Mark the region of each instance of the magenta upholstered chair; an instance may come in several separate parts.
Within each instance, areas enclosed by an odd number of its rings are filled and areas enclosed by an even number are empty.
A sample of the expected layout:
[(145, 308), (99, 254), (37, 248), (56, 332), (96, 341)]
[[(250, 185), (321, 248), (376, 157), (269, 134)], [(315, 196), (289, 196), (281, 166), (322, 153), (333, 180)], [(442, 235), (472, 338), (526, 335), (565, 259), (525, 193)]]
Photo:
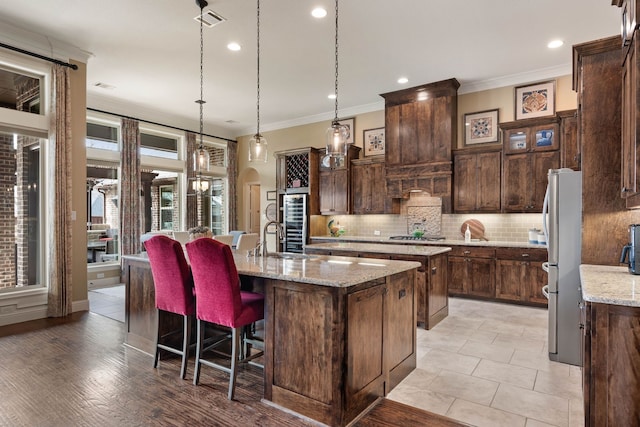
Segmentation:
[(186, 260), (181, 244), (165, 235), (157, 235), (146, 241), (145, 246), (150, 262), (154, 282), (156, 307), (158, 311), (158, 322), (160, 315), (159, 311), (165, 311), (183, 316), (182, 341), (182, 349), (175, 348), (162, 343), (164, 337), (160, 337), (160, 329), (157, 325), (155, 344), (154, 369), (157, 366), (161, 349), (177, 354), (182, 357), (181, 372), (181, 378), (185, 379), (186, 371), (186, 365), (189, 355), (189, 348), (193, 319), (195, 312), (195, 302), (193, 280), (190, 268)]
[[(264, 318), (264, 298), (262, 294), (241, 291), (239, 278), (230, 246), (209, 238), (199, 238), (185, 245), (191, 265), (196, 293), (197, 344), (194, 377), (194, 384), (198, 385), (200, 368), (202, 364), (221, 370), (230, 374), (228, 399), (233, 399), (238, 363), (246, 362), (260, 355), (259, 353), (246, 358), (240, 348), (241, 340), (246, 339), (247, 326)], [(203, 358), (204, 322), (230, 327), (232, 331), (232, 341), (231, 368), (227, 367)]]

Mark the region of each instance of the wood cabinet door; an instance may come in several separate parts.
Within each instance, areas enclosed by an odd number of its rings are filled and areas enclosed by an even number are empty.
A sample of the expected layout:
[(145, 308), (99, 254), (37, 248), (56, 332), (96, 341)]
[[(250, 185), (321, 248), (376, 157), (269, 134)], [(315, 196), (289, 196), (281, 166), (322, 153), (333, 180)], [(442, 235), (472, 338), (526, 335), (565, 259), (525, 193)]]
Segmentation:
[(335, 213), (347, 214), (350, 212), (349, 205), (349, 194), (348, 181), (349, 171), (346, 169), (340, 169), (338, 170), (333, 170), (331, 173), (333, 181), (333, 208)]
[(448, 264), (446, 255), (438, 255), (430, 257), (429, 267), (426, 272), (428, 276), (428, 313), (432, 316), (444, 309), (448, 306), (448, 282), (447, 280)]
[(626, 198), (634, 195), (638, 192), (637, 183), (637, 159), (638, 155), (637, 150), (638, 137), (637, 132), (637, 80), (636, 47), (637, 43), (635, 35), (631, 40), (631, 43), (622, 70), (622, 150), (621, 154), (622, 158), (621, 165), (621, 197)]
[(465, 287), (466, 278), (467, 262), (465, 257), (449, 256), (448, 259), (448, 267), (447, 271), (448, 281), (448, 291), (450, 295), (464, 295), (468, 292)]
[(524, 299), (523, 292), (523, 281), (525, 278), (525, 261), (513, 260), (496, 260), (496, 298), (515, 301), (521, 301)]
[(495, 259), (479, 258), (467, 258), (466, 261), (467, 265), (466, 270), (467, 294), (472, 295), (491, 298), (495, 297)]
[(580, 158), (581, 152), (578, 137), (578, 129), (577, 110), (570, 110), (557, 113), (561, 117), (560, 128), (561, 163), (562, 168), (570, 168), (577, 171), (581, 170), (581, 165)]
[(368, 168), (368, 183), (370, 186), (370, 200), (369, 213), (374, 214), (395, 213), (394, 204), (398, 204), (398, 201), (394, 202), (387, 194), (386, 187), (386, 181), (385, 164), (382, 162), (371, 164)]
[(531, 185), (531, 161), (529, 153), (522, 153), (524, 154), (505, 155), (503, 161), (502, 206), (504, 211), (509, 212), (525, 212), (530, 204), (530, 191), (528, 187)]
[(371, 181), (369, 178), (369, 165), (353, 165), (352, 168), (351, 183), (351, 187), (353, 203), (353, 214), (363, 214), (367, 213), (371, 205), (371, 191), (370, 187)]
[(416, 312), (414, 291), (415, 277), (414, 273), (408, 274), (402, 273), (387, 278), (387, 286), (388, 290), (385, 302), (386, 303), (387, 321), (388, 328), (384, 336), (386, 356), (385, 358), (387, 371), (391, 371), (406, 359), (413, 354), (415, 346), (415, 336), (416, 325), (415, 314)]
[(533, 179), (530, 185), (531, 194), (530, 198), (528, 211), (537, 212), (542, 212), (544, 198), (548, 182), (548, 169), (558, 169), (560, 166), (560, 151), (550, 151), (530, 154), (533, 158), (532, 165), (533, 170), (531, 175)]
[(320, 212), (324, 214), (330, 214), (334, 212), (334, 201), (333, 178), (331, 171), (323, 171), (319, 173), (319, 198)]
[(477, 175), (477, 195), (476, 210), (483, 212), (499, 212), (501, 207), (501, 151), (486, 153), (479, 153), (477, 161), (478, 174)]
[(477, 166), (478, 156), (475, 154), (456, 154), (454, 157), (454, 184), (453, 188), (454, 196), (453, 200), (455, 212), (473, 212), (476, 208), (476, 203), (478, 190), (477, 171)]
[(547, 285), (548, 275), (542, 268), (542, 262), (529, 261), (526, 266), (524, 285), (526, 294), (525, 295), (526, 301), (544, 305), (548, 305), (548, 301), (542, 292), (542, 287)]
[(385, 161), (388, 166), (397, 166), (401, 165), (400, 148), (400, 105), (385, 106)]
[[(371, 386), (377, 384), (383, 385), (385, 378), (385, 368), (383, 362), (385, 332), (384, 327), (385, 299), (386, 285), (379, 285), (352, 293), (347, 296), (347, 358), (346, 401), (357, 401), (358, 394), (366, 394)], [(379, 389), (376, 385), (371, 392), (376, 393)], [(411, 330), (416, 329), (411, 324)], [(331, 366), (330, 362), (325, 366)]]

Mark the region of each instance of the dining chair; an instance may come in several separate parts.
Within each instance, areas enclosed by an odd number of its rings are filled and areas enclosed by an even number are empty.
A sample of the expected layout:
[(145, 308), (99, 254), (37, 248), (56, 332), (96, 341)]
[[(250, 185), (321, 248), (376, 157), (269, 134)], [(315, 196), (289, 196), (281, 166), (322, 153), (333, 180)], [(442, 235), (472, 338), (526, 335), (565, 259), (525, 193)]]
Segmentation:
[[(189, 348), (192, 325), (196, 307), (192, 274), (180, 243), (164, 235), (156, 235), (145, 242), (145, 245), (151, 268), (155, 291), (155, 304), (158, 316), (156, 327), (154, 365), (155, 369), (158, 365), (161, 349), (182, 356), (180, 376), (183, 380), (186, 375), (186, 367), (189, 356)], [(173, 331), (162, 336), (159, 327), (160, 311), (178, 314), (183, 317), (182, 340), (182, 348), (177, 348), (162, 342), (171, 336), (175, 335), (181, 331)]]
[[(246, 362), (262, 355), (260, 351), (249, 356), (240, 348), (247, 338), (247, 326), (264, 318), (264, 294), (240, 291), (240, 281), (230, 246), (212, 239), (200, 238), (185, 245), (191, 265), (197, 297), (196, 301), (197, 337), (195, 369), (193, 383), (198, 384), (201, 364), (230, 373), (228, 399), (233, 400), (238, 364)], [(232, 333), (230, 368), (211, 359), (204, 359), (203, 348), (205, 340), (204, 336), (206, 323), (229, 327)]]
[(233, 241), (233, 235), (217, 235), (213, 236), (213, 239), (223, 243), (229, 246), (231, 246)]
[(255, 249), (259, 241), (259, 234), (255, 233), (250, 233), (246, 234), (243, 234), (239, 236), (235, 249), (240, 253), (246, 252)]

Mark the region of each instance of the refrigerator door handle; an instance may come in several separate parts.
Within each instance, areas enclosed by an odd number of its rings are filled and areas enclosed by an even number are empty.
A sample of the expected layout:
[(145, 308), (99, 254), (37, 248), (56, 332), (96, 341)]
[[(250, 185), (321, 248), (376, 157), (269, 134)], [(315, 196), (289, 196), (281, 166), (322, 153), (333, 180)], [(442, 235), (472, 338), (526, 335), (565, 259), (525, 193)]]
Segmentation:
[(548, 273), (549, 273), (549, 263), (547, 262), (543, 262), (542, 265), (542, 270)]
[(548, 340), (548, 347), (549, 353), (557, 354), (557, 326), (557, 303), (558, 293), (549, 293), (548, 310), (549, 315)]
[(543, 231), (545, 238), (545, 240), (548, 244), (549, 240), (549, 236), (547, 219), (548, 215), (549, 195), (549, 186), (547, 186), (543, 203), (542, 216)]
[(546, 285), (542, 287), (542, 292), (546, 299), (548, 300), (549, 298), (549, 287), (550, 286)]

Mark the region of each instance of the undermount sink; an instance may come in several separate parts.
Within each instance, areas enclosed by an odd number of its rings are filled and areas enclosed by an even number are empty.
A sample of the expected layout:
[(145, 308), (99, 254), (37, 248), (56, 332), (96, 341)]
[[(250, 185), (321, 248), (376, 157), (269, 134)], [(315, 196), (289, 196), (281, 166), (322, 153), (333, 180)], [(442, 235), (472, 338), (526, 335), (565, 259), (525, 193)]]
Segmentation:
[(300, 253), (284, 252), (272, 252), (274, 253), (269, 253), (268, 252), (267, 257), (273, 258), (284, 259), (313, 259), (319, 257), (316, 255), (312, 255)]

